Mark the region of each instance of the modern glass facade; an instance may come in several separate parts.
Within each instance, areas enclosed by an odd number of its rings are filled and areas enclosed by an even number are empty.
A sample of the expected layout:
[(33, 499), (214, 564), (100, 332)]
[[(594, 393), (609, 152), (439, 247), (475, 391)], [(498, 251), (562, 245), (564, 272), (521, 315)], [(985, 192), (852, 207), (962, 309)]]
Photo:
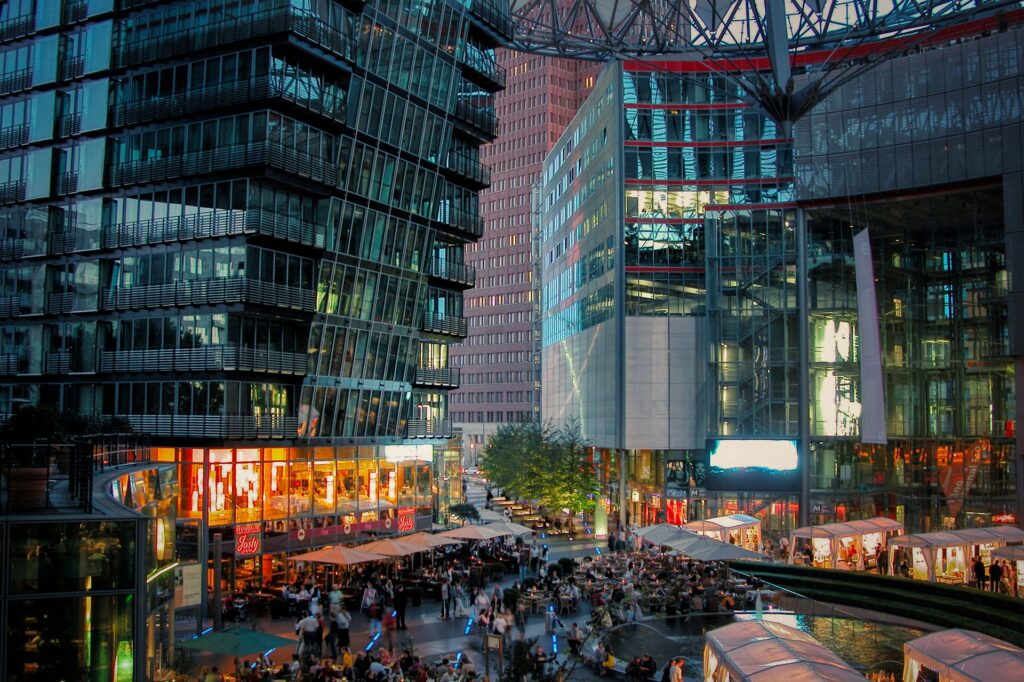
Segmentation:
[[(1024, 276), (1019, 244), (1024, 221), (1018, 69), (1024, 49), (1019, 26), (1011, 22), (989, 36), (980, 20), (977, 38), (935, 46), (885, 62), (840, 88), (795, 126), (791, 140), (744, 103), (727, 75), (704, 64), (684, 61), (628, 61), (610, 67), (545, 164), (543, 231), (544, 417), (577, 416), (605, 466), (618, 454), (617, 471), (606, 472), (606, 502), (634, 525), (739, 512), (760, 516), (771, 533), (795, 526), (883, 514), (899, 519), (912, 531), (1020, 522), (1022, 489), (1016, 387), (1023, 336), (1015, 281)], [(881, 339), (884, 396), (863, 394), (861, 337), (852, 235), (869, 229)], [(714, 473), (711, 455), (722, 441), (789, 441), (798, 453), (798, 471), (788, 478), (752, 483)], [(863, 406), (884, 400), (886, 444), (861, 441)]]
[[(465, 248), (482, 235), (478, 192), (490, 183), (478, 150), (498, 133), (493, 94), (503, 86), (492, 49), (511, 31), (506, 2), (278, 0), (23, 0), (2, 5), (0, 23), (0, 415), (37, 403), (89, 416), (122, 420), (159, 439), (180, 464), (183, 523), (229, 531), (235, 524), (268, 523), (266, 539), (312, 527), (344, 528), (357, 510), (357, 525), (398, 517), (400, 507), (429, 524), (431, 456), (416, 444), (442, 443), (451, 435), (447, 391), (459, 385), (459, 370), (450, 366), (448, 348), (468, 334), (461, 296), (473, 282), (464, 263)], [(204, 529), (196, 543), (202, 556), (209, 542)], [(388, 459), (385, 447), (406, 446)]]

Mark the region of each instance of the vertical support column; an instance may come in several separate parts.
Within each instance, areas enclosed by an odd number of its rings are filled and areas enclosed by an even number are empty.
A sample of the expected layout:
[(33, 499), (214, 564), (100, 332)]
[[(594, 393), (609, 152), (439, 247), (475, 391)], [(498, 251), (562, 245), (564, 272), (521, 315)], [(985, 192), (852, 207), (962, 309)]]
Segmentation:
[(149, 601), (147, 577), (146, 571), (147, 561), (147, 553), (151, 550), (149, 543), (148, 523), (156, 523), (155, 518), (138, 519), (135, 523), (135, 543), (136, 551), (134, 556), (136, 583), (136, 588), (134, 602), (134, 626), (132, 636), (132, 665), (135, 680), (147, 680), (146, 674), (147, 655), (147, 620)]
[(213, 622), (214, 631), (221, 631), (223, 626), (222, 621), (222, 591), (221, 587), (222, 571), (222, 534), (218, 532), (213, 535), (213, 577), (214, 585), (212, 610), (213, 608)]
[(616, 453), (618, 460), (619, 492), (620, 501), (619, 508), (619, 528), (625, 528), (627, 523), (627, 506), (630, 502), (630, 498), (627, 488), (627, 451), (624, 449), (618, 449)]
[(809, 310), (806, 215), (802, 208), (796, 208), (797, 267), (796, 277), (798, 312), (797, 311), (799, 366), (798, 431), (798, 445), (800, 456), (800, 495), (799, 526), (809, 525), (810, 483), (810, 467), (809, 378), (809, 337), (808, 320)]
[(1024, 174), (1017, 172), (1003, 175), (1003, 214), (1006, 261), (1010, 284), (1007, 309), (1009, 332), (1009, 350), (1014, 362), (1015, 400), (1015, 434), (1014, 453), (1016, 477), (1015, 501), (1018, 526), (1024, 529), (1024, 437), (1021, 427), (1024, 422), (1024, 200), (1020, 194), (1024, 189)]

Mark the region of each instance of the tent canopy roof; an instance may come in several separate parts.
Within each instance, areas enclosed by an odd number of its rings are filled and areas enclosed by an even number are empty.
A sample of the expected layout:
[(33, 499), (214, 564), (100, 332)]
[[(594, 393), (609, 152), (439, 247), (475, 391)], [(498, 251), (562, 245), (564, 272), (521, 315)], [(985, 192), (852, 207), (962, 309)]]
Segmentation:
[(1024, 546), (1006, 546), (1008, 547), (997, 548), (992, 551), (992, 555), (997, 558), (1021, 561), (1024, 561)]
[(899, 536), (890, 540), (890, 545), (909, 547), (943, 547), (1000, 542), (1024, 542), (1024, 530), (1011, 526), (995, 526), (993, 527), (946, 531)]
[(887, 532), (891, 531), (902, 532), (904, 528), (903, 524), (885, 517), (873, 517), (875, 518), (844, 522), (838, 522), (815, 526), (802, 527), (793, 531), (792, 536), (803, 538), (831, 538), (855, 536), (876, 532)]
[(683, 525), (683, 528), (689, 530), (727, 530), (760, 525), (760, 521), (756, 518), (741, 514), (716, 517), (699, 521), (693, 521)]
[(984, 682), (1000, 680), (1024, 679), (1024, 650), (1003, 641), (975, 631), (959, 629), (953, 629), (929, 634), (904, 644), (904, 653), (908, 659), (913, 658), (925, 666), (957, 682)]
[(785, 679), (789, 682), (818, 681), (827, 680), (831, 682), (864, 681), (863, 677), (834, 653), (800, 630), (776, 622), (755, 620), (734, 623), (707, 633), (707, 646), (711, 648), (723, 665), (730, 670), (730, 678), (745, 681)]

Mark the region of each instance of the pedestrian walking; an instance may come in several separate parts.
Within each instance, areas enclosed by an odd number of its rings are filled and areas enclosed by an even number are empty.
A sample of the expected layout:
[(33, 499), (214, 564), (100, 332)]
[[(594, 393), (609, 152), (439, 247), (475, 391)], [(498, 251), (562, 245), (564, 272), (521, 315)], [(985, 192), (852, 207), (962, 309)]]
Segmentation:
[(407, 630), (405, 620), (408, 601), (408, 596), (405, 590), (404, 585), (400, 583), (395, 589), (394, 600), (394, 605), (396, 616), (396, 625), (398, 630)]

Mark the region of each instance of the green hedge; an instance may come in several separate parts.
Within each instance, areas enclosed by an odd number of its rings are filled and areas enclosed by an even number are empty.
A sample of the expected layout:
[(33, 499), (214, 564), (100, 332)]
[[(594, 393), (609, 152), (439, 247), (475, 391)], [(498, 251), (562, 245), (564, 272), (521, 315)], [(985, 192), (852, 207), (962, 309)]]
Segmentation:
[(860, 572), (834, 570), (787, 565), (735, 562), (731, 565), (735, 570), (753, 575), (769, 583), (816, 600), (848, 605), (926, 622), (945, 627), (957, 627), (979, 631), (1024, 647), (1024, 604), (1017, 598), (967, 588)]

